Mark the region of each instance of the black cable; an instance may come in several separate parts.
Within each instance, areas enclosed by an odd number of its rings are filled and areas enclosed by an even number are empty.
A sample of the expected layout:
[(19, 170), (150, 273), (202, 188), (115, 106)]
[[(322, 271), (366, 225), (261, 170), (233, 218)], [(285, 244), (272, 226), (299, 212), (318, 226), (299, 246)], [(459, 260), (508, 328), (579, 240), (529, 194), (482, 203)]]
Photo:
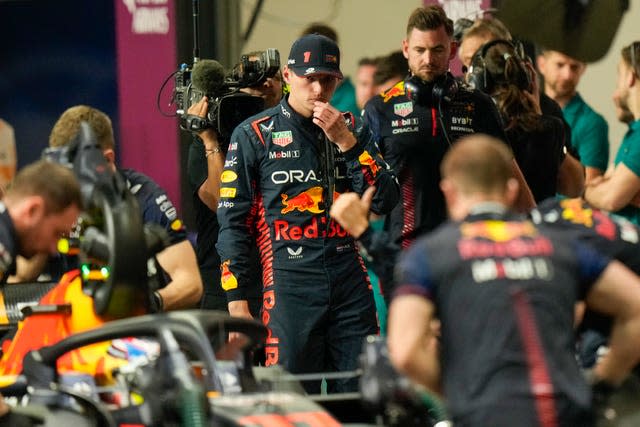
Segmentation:
[[(158, 110), (163, 116), (168, 117), (176, 117), (177, 115), (176, 113), (170, 114), (165, 113), (162, 108), (160, 104), (160, 101), (161, 95), (165, 87), (171, 78), (172, 78), (177, 74), (179, 70), (176, 70), (168, 76), (162, 84), (161, 87), (158, 92), (157, 97), (157, 102), (156, 100)], [(172, 104), (175, 99), (175, 93), (171, 100), (170, 104)]]
[(439, 97), (437, 109), (438, 109), (438, 116), (439, 120), (442, 130), (444, 136), (447, 142), (450, 147), (452, 146), (452, 143), (449, 136), (444, 123), (444, 114), (442, 108), (442, 98), (444, 97), (444, 93), (443, 96)]

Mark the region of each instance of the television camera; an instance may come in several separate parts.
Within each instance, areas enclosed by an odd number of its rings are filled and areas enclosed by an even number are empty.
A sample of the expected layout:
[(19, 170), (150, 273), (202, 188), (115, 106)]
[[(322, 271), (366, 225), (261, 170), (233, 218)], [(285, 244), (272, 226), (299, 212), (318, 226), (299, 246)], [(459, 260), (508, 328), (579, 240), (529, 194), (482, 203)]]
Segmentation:
[[(273, 47), (264, 50), (242, 55), (239, 63), (234, 66), (230, 72), (226, 74), (221, 64), (214, 60), (203, 59), (195, 61), (191, 69), (185, 63), (175, 74), (175, 88), (174, 97), (177, 113), (180, 117), (180, 125), (182, 129), (193, 132), (198, 132), (207, 128), (214, 128), (223, 140), (228, 138), (235, 127), (246, 118), (263, 110), (264, 104), (262, 98), (251, 96), (240, 91), (239, 89), (261, 85), (268, 78), (275, 76), (280, 67), (279, 51)], [(209, 102), (206, 118), (188, 114), (187, 110), (204, 96), (207, 96)]]

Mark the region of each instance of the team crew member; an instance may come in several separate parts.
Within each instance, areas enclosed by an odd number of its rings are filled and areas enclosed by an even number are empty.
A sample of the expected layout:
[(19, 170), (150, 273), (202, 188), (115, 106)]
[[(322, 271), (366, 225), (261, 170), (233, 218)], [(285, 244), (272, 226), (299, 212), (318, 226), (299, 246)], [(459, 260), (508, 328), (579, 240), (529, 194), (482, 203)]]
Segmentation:
[[(53, 254), (57, 252), (57, 244), (59, 239), (70, 232), (80, 213), (82, 202), (79, 183), (71, 170), (60, 165), (42, 160), (22, 168), (12, 181), (0, 203), (0, 267), (0, 283), (5, 283), (7, 278), (15, 269), (17, 255), (28, 259), (40, 254)], [(28, 417), (13, 413), (0, 394), (0, 426), (29, 426), (34, 425)]]
[[(575, 361), (573, 331), (574, 303), (583, 297), (591, 308), (613, 315), (615, 319), (608, 353), (593, 369), (594, 389), (601, 390), (622, 382), (640, 359), (640, 348), (635, 344), (640, 337), (640, 279), (617, 261), (610, 261), (575, 239), (553, 232), (543, 224), (538, 226), (525, 218), (508, 212), (517, 191), (517, 182), (510, 177), (511, 152), (501, 143), (487, 136), (473, 136), (458, 142), (443, 159), (441, 184), (452, 220), (418, 241), (402, 256), (398, 269), (398, 288), (390, 309), (388, 342), (392, 363), (413, 379), (434, 390), (443, 389), (454, 426), (593, 426), (589, 389)], [(440, 349), (437, 353), (431, 323), (436, 311), (441, 322)]]
[(615, 168), (603, 178), (595, 178), (585, 189), (585, 199), (592, 205), (601, 209), (615, 212), (620, 215), (625, 217), (637, 225), (640, 225), (640, 200), (638, 196), (640, 192), (640, 40), (622, 49), (621, 56), (617, 69), (617, 82), (614, 94), (614, 101), (621, 114), (626, 110), (630, 111), (633, 118), (620, 146), (615, 159)]
[[(235, 316), (250, 317), (246, 297), (250, 235), (256, 233), (263, 271), (263, 321), (271, 331), (266, 343), (266, 365), (281, 364), (293, 373), (355, 370), (363, 338), (377, 331), (374, 302), (367, 276), (353, 238), (328, 216), (332, 200), (345, 191), (363, 192), (367, 187), (375, 185), (377, 192), (373, 201), (372, 212), (380, 214), (388, 212), (398, 200), (398, 188), (394, 175), (380, 156), (368, 128), (355, 120), (352, 114), (339, 112), (328, 103), (342, 75), (339, 68), (340, 53), (337, 45), (326, 37), (316, 34), (304, 36), (294, 42), (283, 75), (291, 91), (277, 106), (247, 120), (237, 127), (232, 135), (223, 173), (228, 178), (222, 185), (218, 210), (220, 230), (217, 246), (222, 262), (222, 287), (226, 290), (230, 313)], [(357, 381), (353, 379), (328, 385), (331, 391), (353, 391), (357, 390)], [(308, 391), (319, 391), (318, 384), (306, 384)]]
[[(471, 60), (483, 44), (499, 39), (508, 40), (515, 44), (519, 43), (513, 39), (509, 31), (501, 21), (494, 17), (483, 17), (473, 22), (472, 25), (463, 32), (458, 52), (459, 57), (464, 67), (468, 70), (471, 64)], [(542, 114), (554, 116), (562, 120), (565, 127), (566, 141), (571, 141), (571, 128), (564, 118), (564, 115), (559, 104), (548, 96), (542, 91), (538, 89), (538, 99)], [(566, 143), (567, 148), (573, 158), (573, 163), (579, 159), (579, 155), (569, 143)], [(536, 74), (529, 58), (527, 56), (526, 61), (530, 68), (532, 75)]]
[[(378, 140), (382, 154), (398, 175), (401, 187), (401, 203), (392, 211), (385, 225), (390, 237), (398, 242), (401, 248), (407, 248), (415, 237), (433, 229), (446, 219), (446, 210), (443, 196), (438, 184), (440, 177), (439, 165), (446, 151), (462, 136), (477, 132), (489, 134), (506, 141), (503, 125), (498, 112), (489, 96), (459, 83), (448, 73), (449, 61), (456, 55), (456, 44), (452, 40), (453, 24), (441, 7), (434, 5), (416, 9), (409, 18), (405, 40), (402, 44), (403, 53), (407, 59), (412, 76), (397, 84), (385, 92), (371, 99), (365, 108), (364, 119), (371, 127)], [(514, 159), (512, 168), (522, 185), (518, 207), (527, 210), (534, 205), (533, 198)], [(411, 100), (407, 91), (409, 81), (419, 88), (416, 102)], [(381, 276), (387, 298), (391, 292), (388, 286), (391, 278)]]
[(202, 293), (202, 282), (198, 268), (194, 249), (186, 237), (186, 230), (166, 192), (147, 176), (131, 169), (116, 169), (115, 160), (115, 144), (111, 122), (108, 116), (99, 110), (88, 106), (80, 105), (67, 109), (60, 117), (54, 126), (50, 135), (49, 145), (54, 148), (70, 144), (76, 136), (82, 121), (86, 121), (94, 132), (105, 157), (112, 167), (126, 179), (128, 187), (139, 203), (144, 223), (153, 223), (162, 226), (169, 235), (170, 245), (155, 256), (158, 266), (151, 262), (149, 272), (153, 279), (160, 281), (161, 288), (154, 293), (152, 302), (154, 310), (169, 310), (193, 307), (200, 300)]
[[(640, 241), (640, 229), (623, 217), (608, 214), (587, 204), (584, 200), (579, 198), (565, 199), (550, 198), (533, 209), (530, 215), (535, 224), (542, 223), (554, 228), (554, 233), (566, 232), (588, 244), (603, 254), (621, 262), (635, 273), (640, 275), (640, 253), (637, 246)], [(611, 317), (589, 310), (583, 313), (584, 307), (580, 305), (579, 317), (578, 344), (580, 360), (583, 367), (591, 368), (595, 362), (601, 347), (606, 347), (611, 328)]]
[(15, 268), (16, 256), (20, 255), (28, 259), (38, 254), (53, 254), (57, 252), (57, 242), (61, 237), (70, 232), (79, 214), (82, 205), (79, 185), (72, 171), (62, 166), (44, 161), (38, 161), (22, 169), (10, 184), (0, 204), (0, 248), (3, 255), (0, 259), (0, 282), (4, 283), (9, 275)]
[[(553, 140), (558, 137), (554, 118), (560, 120), (564, 129), (564, 138), (561, 162), (555, 165), (549, 163), (554, 161), (553, 156), (545, 155), (544, 165), (536, 165), (538, 171), (551, 170), (551, 174), (533, 177), (539, 183), (544, 180), (553, 185), (555, 191), (565, 196), (574, 197), (581, 195), (584, 189), (585, 171), (579, 160), (579, 154), (571, 144), (571, 128), (566, 121), (560, 105), (539, 89), (537, 75), (530, 58), (526, 56), (523, 45), (512, 38), (511, 34), (501, 21), (494, 17), (483, 17), (473, 22), (470, 27), (463, 31), (458, 54), (466, 69), (465, 80), (484, 92), (489, 87), (495, 87), (496, 78), (489, 73), (489, 64), (484, 63), (482, 52), (488, 53), (485, 47), (498, 40), (505, 40), (512, 43), (530, 76), (531, 86), (519, 96), (508, 96), (508, 92), (501, 90), (498, 96), (502, 101), (493, 96), (502, 114), (506, 105), (511, 104), (511, 109), (518, 104), (534, 106), (542, 115), (538, 120), (543, 126), (534, 132), (527, 131), (523, 133), (505, 119), (506, 132), (518, 163), (537, 202), (541, 200), (540, 189), (531, 179), (531, 168), (521, 162), (522, 146), (527, 139), (535, 141), (545, 141), (548, 148)], [(540, 150), (529, 151), (529, 164), (536, 164), (535, 156), (541, 156)], [(498, 75), (498, 79), (509, 80), (507, 76)], [(522, 115), (527, 115), (528, 107), (523, 110)], [(538, 135), (542, 131), (548, 135)], [(512, 70), (510, 76), (514, 75)], [(472, 68), (472, 58), (474, 63)]]
[(544, 90), (546, 94), (558, 103), (562, 107), (564, 116), (571, 127), (571, 144), (578, 153), (581, 161), (585, 168), (585, 182), (590, 182), (593, 178), (603, 175), (608, 168), (609, 152), (608, 125), (604, 117), (592, 109), (584, 100), (577, 90), (577, 86), (586, 69), (586, 64), (557, 51), (543, 50), (537, 59), (537, 64), (544, 81)]
[[(505, 131), (509, 140), (515, 157), (537, 203), (558, 193), (569, 194), (559, 189), (569, 189), (571, 185), (563, 185), (561, 165), (566, 164), (564, 123), (556, 117), (543, 114), (534, 95), (538, 93), (537, 85), (531, 78), (526, 63), (520, 55), (516, 46), (504, 39), (496, 39), (485, 44), (476, 52), (471, 61), (470, 71), (467, 75), (467, 82), (491, 96), (497, 106), (505, 125)], [(574, 188), (575, 196), (579, 195), (583, 187), (582, 168), (578, 168), (579, 185)]]

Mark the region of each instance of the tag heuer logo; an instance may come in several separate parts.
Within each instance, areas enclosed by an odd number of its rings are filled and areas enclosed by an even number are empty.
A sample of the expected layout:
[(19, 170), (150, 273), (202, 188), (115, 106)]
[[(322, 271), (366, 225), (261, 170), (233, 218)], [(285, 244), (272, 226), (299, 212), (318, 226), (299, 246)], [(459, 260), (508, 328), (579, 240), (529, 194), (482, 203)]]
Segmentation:
[(272, 137), (272, 142), (277, 145), (284, 147), (288, 145), (293, 142), (292, 133), (291, 131), (282, 131), (278, 132), (273, 132)]
[(411, 102), (403, 102), (405, 103), (400, 103), (394, 104), (394, 113), (402, 117), (406, 117), (408, 115), (413, 112), (413, 106)]

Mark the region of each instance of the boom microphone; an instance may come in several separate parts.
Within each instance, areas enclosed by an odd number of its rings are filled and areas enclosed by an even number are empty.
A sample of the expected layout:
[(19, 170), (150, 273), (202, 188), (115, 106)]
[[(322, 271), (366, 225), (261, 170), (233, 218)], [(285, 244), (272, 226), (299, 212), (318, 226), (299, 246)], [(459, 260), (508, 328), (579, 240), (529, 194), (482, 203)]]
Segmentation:
[(191, 79), (193, 88), (208, 95), (216, 95), (224, 85), (225, 73), (223, 66), (218, 61), (207, 59), (203, 59), (195, 63), (191, 75)]

